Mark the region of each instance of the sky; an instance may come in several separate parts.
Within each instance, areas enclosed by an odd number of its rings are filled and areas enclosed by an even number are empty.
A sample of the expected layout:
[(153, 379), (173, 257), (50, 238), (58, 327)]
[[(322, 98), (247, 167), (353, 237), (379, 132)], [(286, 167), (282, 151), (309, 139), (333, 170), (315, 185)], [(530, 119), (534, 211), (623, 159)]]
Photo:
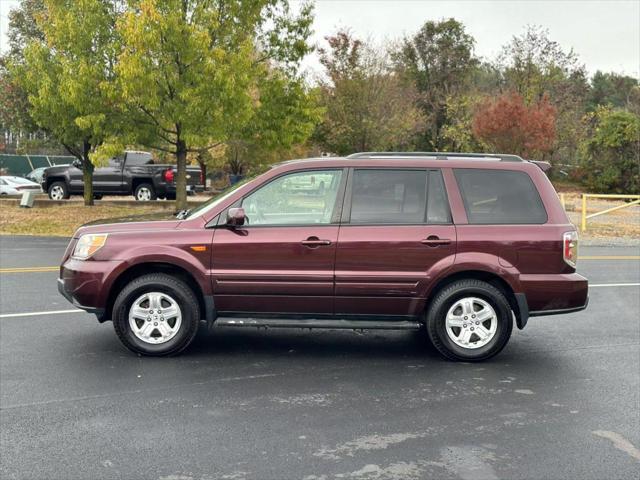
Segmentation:
[[(539, 25), (548, 29), (551, 39), (556, 41), (566, 50), (573, 49), (591, 74), (598, 70), (617, 72), (640, 77), (640, 0), (412, 0), (316, 0), (314, 32), (311, 42), (322, 46), (324, 37), (341, 28), (348, 28), (358, 37), (371, 39), (375, 42), (397, 39), (415, 33), (425, 21), (453, 17), (462, 22), (476, 40), (476, 54), (487, 59), (493, 59), (511, 38), (522, 33), (527, 25)], [(6, 49), (7, 16), (10, 8), (18, 4), (18, 0), (0, 0), (0, 52)], [(304, 68), (311, 72), (321, 69), (317, 57), (314, 53), (303, 62)], [(292, 0), (292, 4), (299, 5), (300, 1)]]

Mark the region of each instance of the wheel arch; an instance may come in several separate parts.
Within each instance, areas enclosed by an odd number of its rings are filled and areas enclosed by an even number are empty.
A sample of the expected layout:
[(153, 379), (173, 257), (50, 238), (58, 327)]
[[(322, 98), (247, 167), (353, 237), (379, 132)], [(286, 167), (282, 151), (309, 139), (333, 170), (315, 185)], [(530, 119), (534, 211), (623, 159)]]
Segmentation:
[(163, 273), (178, 277), (188, 285), (192, 290), (197, 298), (202, 318), (206, 318), (209, 322), (209, 317), (213, 315), (212, 300), (204, 295), (202, 288), (196, 279), (189, 271), (182, 267), (171, 263), (163, 262), (146, 262), (133, 265), (120, 273), (112, 283), (107, 299), (105, 313), (102, 320), (108, 320), (112, 318), (113, 305), (117, 296), (128, 283), (135, 279), (147, 274), (156, 273)]
[(155, 186), (153, 182), (152, 178), (142, 177), (137, 177), (132, 179), (131, 186), (131, 194), (135, 194), (137, 187), (143, 184), (149, 184), (154, 190), (155, 192)]
[(472, 279), (483, 281), (493, 286), (502, 292), (507, 300), (516, 318), (517, 326), (521, 329), (525, 327), (528, 317), (528, 309), (526, 306), (526, 299), (524, 306), (521, 299), (519, 299), (513, 288), (509, 283), (496, 273), (484, 270), (471, 269), (453, 272), (439, 279), (430, 291), (428, 298), (425, 304), (425, 312), (429, 308), (432, 300), (437, 294), (440, 291), (447, 286), (459, 280)]

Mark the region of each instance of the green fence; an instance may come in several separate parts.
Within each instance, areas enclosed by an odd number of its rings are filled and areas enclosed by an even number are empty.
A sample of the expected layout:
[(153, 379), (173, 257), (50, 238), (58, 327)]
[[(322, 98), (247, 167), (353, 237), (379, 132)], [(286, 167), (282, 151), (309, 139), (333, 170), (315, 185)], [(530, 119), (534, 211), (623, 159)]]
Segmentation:
[(0, 154), (0, 170), (4, 175), (23, 176), (37, 168), (63, 164), (69, 164), (73, 161), (75, 157), (69, 156), (57, 156), (35, 155), (22, 155)]

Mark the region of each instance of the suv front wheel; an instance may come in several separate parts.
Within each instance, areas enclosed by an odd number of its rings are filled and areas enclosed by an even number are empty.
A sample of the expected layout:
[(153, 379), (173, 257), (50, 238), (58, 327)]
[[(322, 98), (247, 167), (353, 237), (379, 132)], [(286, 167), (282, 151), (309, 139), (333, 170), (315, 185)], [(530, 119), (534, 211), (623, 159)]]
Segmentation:
[(153, 273), (136, 278), (123, 288), (115, 300), (113, 310), (113, 322), (116, 333), (124, 345), (135, 353), (153, 356), (164, 356), (176, 354), (187, 348), (194, 338), (198, 330), (200, 314), (198, 301), (190, 287), (181, 280), (173, 276), (161, 273)]
[(487, 359), (499, 353), (506, 345), (511, 335), (513, 323), (510, 305), (502, 292), (491, 284), (473, 279), (467, 279), (454, 282), (437, 293), (428, 310), (426, 318), (426, 325), (429, 338), (439, 353), (448, 359), (460, 361), (479, 361)]

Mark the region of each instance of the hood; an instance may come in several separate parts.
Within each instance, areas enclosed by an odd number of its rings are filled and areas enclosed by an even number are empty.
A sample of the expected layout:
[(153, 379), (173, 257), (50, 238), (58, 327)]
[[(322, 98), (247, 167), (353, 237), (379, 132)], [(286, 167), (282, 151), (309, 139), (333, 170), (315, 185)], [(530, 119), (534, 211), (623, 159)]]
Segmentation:
[(183, 221), (176, 218), (172, 211), (165, 211), (156, 213), (98, 220), (86, 224), (79, 228), (74, 237), (89, 233), (108, 233), (159, 230), (173, 230)]

